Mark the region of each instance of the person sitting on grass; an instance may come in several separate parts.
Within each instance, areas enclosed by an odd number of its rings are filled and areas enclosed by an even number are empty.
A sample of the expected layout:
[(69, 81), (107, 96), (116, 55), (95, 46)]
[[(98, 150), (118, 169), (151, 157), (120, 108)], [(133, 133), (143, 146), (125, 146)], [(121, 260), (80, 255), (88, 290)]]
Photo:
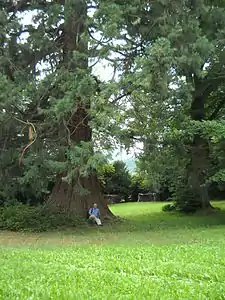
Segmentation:
[(98, 226), (102, 226), (102, 223), (100, 219), (100, 210), (98, 208), (96, 203), (95, 203), (92, 208), (89, 209), (89, 220), (96, 222), (96, 223)]

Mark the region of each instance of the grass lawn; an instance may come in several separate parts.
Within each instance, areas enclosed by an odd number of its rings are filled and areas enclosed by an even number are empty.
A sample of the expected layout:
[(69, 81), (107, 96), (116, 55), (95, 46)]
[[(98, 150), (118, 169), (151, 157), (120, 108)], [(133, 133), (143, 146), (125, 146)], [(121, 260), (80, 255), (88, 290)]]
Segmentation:
[[(0, 299), (6, 300), (47, 299), (83, 300), (122, 299), (194, 299), (225, 299), (225, 211), (208, 215), (183, 216), (175, 214), (161, 212), (162, 203), (131, 203), (114, 205), (110, 208), (117, 215), (127, 219), (120, 224), (106, 225), (101, 228), (93, 227), (80, 229), (74, 232), (40, 233), (42, 234), (0, 232)], [(225, 210), (225, 202), (213, 204)]]

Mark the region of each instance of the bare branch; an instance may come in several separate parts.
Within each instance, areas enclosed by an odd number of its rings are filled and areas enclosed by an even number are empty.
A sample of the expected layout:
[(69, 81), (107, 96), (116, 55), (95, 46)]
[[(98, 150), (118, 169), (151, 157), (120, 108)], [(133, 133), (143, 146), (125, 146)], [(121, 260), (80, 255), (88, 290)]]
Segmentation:
[(127, 93), (120, 95), (111, 101), (110, 100), (110, 104), (114, 104), (118, 101), (130, 95), (130, 92), (127, 92)]

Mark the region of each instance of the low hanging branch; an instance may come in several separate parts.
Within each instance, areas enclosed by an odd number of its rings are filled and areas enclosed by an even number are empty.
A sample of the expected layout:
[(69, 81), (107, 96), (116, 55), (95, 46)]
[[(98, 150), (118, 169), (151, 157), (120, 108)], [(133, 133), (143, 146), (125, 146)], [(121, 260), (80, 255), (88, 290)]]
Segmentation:
[(31, 147), (32, 144), (34, 144), (37, 138), (37, 134), (34, 124), (28, 121), (25, 122), (19, 119), (15, 118), (18, 121), (26, 125), (27, 127), (28, 125), (29, 130), (28, 135), (29, 141), (28, 145), (24, 148), (21, 155), (20, 154), (19, 163), (19, 167), (23, 166), (22, 165), (22, 162), (24, 155), (27, 151), (29, 147)]

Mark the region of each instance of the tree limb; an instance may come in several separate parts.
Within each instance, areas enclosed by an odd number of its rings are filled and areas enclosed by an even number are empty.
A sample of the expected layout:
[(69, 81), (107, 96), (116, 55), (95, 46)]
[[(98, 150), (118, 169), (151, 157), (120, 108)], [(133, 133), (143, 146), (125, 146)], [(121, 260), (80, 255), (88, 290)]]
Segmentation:
[(124, 98), (125, 97), (126, 97), (130, 95), (130, 92), (127, 92), (127, 93), (120, 95), (111, 101), (110, 100), (110, 104), (114, 104), (118, 101)]
[(217, 116), (220, 111), (225, 105), (225, 96), (219, 103), (211, 115), (210, 114), (209, 120), (214, 120)]

